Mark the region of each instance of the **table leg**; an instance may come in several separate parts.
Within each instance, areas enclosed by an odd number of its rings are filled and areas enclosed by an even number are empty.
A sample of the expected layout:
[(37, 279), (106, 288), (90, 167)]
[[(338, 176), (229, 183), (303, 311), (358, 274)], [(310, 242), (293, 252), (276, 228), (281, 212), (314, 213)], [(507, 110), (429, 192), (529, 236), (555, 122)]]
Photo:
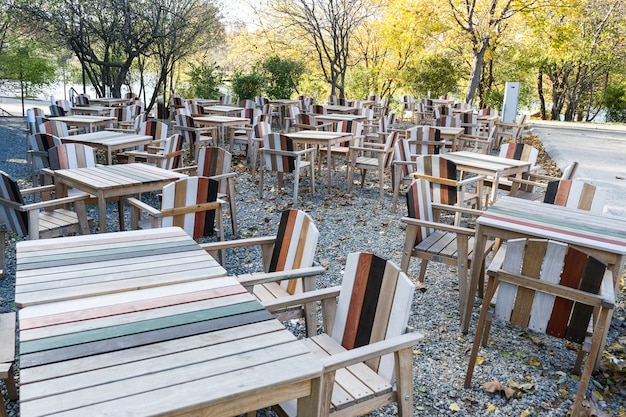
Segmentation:
[[(315, 378), (311, 380), (311, 390), (310, 395), (306, 397), (302, 397), (297, 400), (297, 415), (300, 417), (316, 417), (320, 415), (320, 403), (323, 387), (322, 389), (322, 378)], [(334, 377), (329, 383), (332, 384), (334, 381)], [(332, 385), (330, 385), (330, 392), (332, 392)], [(323, 388), (328, 389), (328, 387)]]
[(332, 159), (332, 152), (330, 144), (328, 145), (327, 146), (327, 171), (328, 179), (327, 177), (328, 183), (328, 193), (332, 192), (331, 191), (332, 183), (332, 174), (331, 169), (332, 163), (331, 165)]
[(474, 248), (473, 257), (471, 268), (471, 273), (469, 285), (467, 289), (464, 308), (461, 312), (461, 323), (462, 331), (464, 334), (468, 332), (475, 296), (477, 290), (479, 279), (484, 279), (481, 275), (482, 268), (481, 267), (484, 261), (484, 256), (487, 239), (483, 227), (479, 224), (476, 229), (476, 233), (474, 243)]
[[(617, 256), (615, 263), (611, 265), (609, 269), (612, 273), (614, 285), (614, 293), (617, 294), (619, 293), (619, 287), (624, 264), (625, 256)], [(602, 353), (606, 344), (606, 340), (610, 328), (611, 327), (607, 325), (604, 332), (600, 346), (598, 355), (595, 362), (594, 369), (597, 370), (600, 364), (602, 357)], [(608, 323), (610, 323), (612, 319), (613, 311), (615, 310), (610, 310), (608, 314)]]
[(97, 194), (98, 204), (98, 217), (99, 233), (106, 233), (106, 200), (102, 190), (99, 190)]

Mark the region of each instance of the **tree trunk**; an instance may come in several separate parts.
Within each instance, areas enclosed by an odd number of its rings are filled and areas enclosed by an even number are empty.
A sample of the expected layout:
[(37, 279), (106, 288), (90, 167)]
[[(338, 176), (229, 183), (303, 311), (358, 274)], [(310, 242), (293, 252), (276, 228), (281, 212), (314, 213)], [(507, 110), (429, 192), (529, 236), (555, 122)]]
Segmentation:
[(479, 49), (474, 48), (474, 61), (468, 89), (466, 93), (465, 102), (468, 103), (473, 102), (475, 95), (477, 89), (480, 82), (484, 60), (485, 53), (489, 43), (489, 38), (483, 40), (481, 45)]
[(540, 104), (540, 116), (541, 120), (546, 120), (546, 106), (544, 94), (543, 89), (543, 72), (540, 68), (538, 74), (537, 83), (538, 81), (537, 87)]

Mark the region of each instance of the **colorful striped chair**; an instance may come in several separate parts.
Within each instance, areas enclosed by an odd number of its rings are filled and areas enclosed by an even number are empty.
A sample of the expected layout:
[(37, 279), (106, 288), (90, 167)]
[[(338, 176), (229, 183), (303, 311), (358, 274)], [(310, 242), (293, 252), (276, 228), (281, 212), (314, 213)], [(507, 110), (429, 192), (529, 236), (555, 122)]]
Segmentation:
[[(283, 188), (283, 173), (293, 173), (294, 177), (293, 186), (293, 202), (297, 205), (300, 177), (300, 171), (310, 170), (310, 175), (311, 193), (315, 193), (315, 178), (314, 173), (316, 149), (314, 147), (302, 150), (297, 150), (293, 143), (292, 139), (279, 133), (271, 133), (264, 136), (263, 141), (263, 147), (259, 150), (261, 159), (259, 190), (259, 198), (263, 198), (264, 171), (271, 171), (276, 172), (277, 178), (278, 188)], [(308, 156), (310, 160), (304, 160)]]
[(177, 133), (168, 137), (163, 140), (159, 140), (148, 146), (145, 151), (127, 151), (122, 154), (128, 157), (128, 162), (132, 163), (138, 160), (153, 164), (163, 169), (171, 170), (182, 169), (183, 161), (183, 141), (181, 135)]
[(189, 115), (183, 114), (176, 114), (174, 119), (175, 119), (174, 131), (180, 133), (184, 141), (188, 144), (190, 157), (197, 161), (198, 155), (198, 150), (201, 144), (208, 145), (215, 145), (217, 140), (217, 129), (215, 126), (207, 127), (201, 127), (195, 126), (193, 118)]
[[(322, 301), (324, 334), (309, 333), (308, 338), (303, 341), (309, 349), (319, 356), (325, 365), (322, 381), (328, 381), (321, 391), (321, 411), (340, 417), (366, 414), (382, 406), (396, 402), (399, 416), (409, 417), (413, 415), (413, 348), (424, 338), (419, 332), (406, 332), (414, 296), (414, 285), (394, 263), (367, 252), (357, 252), (348, 255), (341, 287), (328, 288), (303, 294), (298, 298), (307, 301)], [(297, 404), (293, 401), (275, 406), (288, 415), (295, 415)], [(286, 300), (277, 300), (277, 306), (289, 302)], [(270, 304), (266, 307), (271, 311), (274, 306)]]
[(545, 194), (545, 190), (549, 182), (561, 180), (573, 180), (578, 167), (578, 162), (572, 162), (562, 169), (560, 178), (544, 174), (536, 173), (530, 173), (524, 179), (516, 178), (511, 179), (512, 185), (509, 195), (519, 198), (536, 201), (543, 201)]
[(383, 144), (378, 143), (364, 142), (358, 146), (350, 146), (349, 161), (347, 192), (351, 194), (355, 169), (359, 169), (361, 174), (361, 188), (363, 188), (367, 171), (374, 170), (378, 170), (379, 192), (381, 200), (384, 195), (384, 181), (385, 171), (391, 170), (391, 164), (393, 160), (394, 148), (399, 136), (399, 132), (395, 131), (388, 134)]
[[(440, 221), (440, 215), (443, 210), (455, 213), (460, 211), (464, 214), (477, 217), (481, 215), (482, 211), (436, 203), (432, 202), (431, 184), (426, 179), (416, 179), (406, 192), (408, 215), (400, 220), (407, 225), (404, 245), (401, 262), (401, 269), (407, 273), (411, 257), (421, 258), (419, 281), (423, 283), (429, 260), (456, 266), (459, 279), (460, 301), (461, 311), (463, 311), (465, 299), (464, 295), (468, 288), (469, 279), (468, 272), (471, 268), (473, 256), (475, 230), (465, 227), (450, 225)], [(485, 249), (485, 256), (491, 249), (494, 242), (490, 242)]]
[[(210, 178), (199, 176), (184, 178), (163, 187), (160, 210), (155, 209), (149, 205), (135, 198), (126, 199), (131, 206), (131, 221), (133, 229), (147, 229), (161, 227), (177, 226), (183, 228), (195, 241), (207, 237), (216, 236), (219, 241), (224, 241), (221, 207), (223, 202), (217, 198), (219, 186), (219, 182)], [(139, 220), (142, 212), (149, 214), (149, 219), (144, 221)]]
[[(536, 172), (538, 168), (537, 164), (538, 154), (538, 150), (529, 144), (517, 143), (504, 143), (500, 148), (498, 157), (508, 158), (517, 160), (530, 162), (530, 173), (519, 174), (510, 178), (500, 178), (498, 182), (498, 189), (510, 192), (513, 185), (513, 179), (526, 178), (531, 174)], [(490, 189), (493, 184), (493, 180), (491, 177), (487, 177), (484, 182), (485, 187), (487, 187), (486, 196), (491, 194)]]
[(591, 213), (602, 214), (606, 199), (606, 190), (597, 188), (586, 182), (575, 180), (556, 180), (548, 183), (543, 201), (545, 203), (568, 207), (593, 212)]
[[(17, 181), (4, 172), (0, 170), (0, 266), (4, 268), (6, 249), (6, 231), (15, 233), (19, 237), (26, 237), (31, 240), (55, 237), (76, 233), (89, 234), (89, 221), (85, 208), (85, 200), (90, 196), (84, 193), (64, 198), (54, 198), (55, 185), (49, 185), (28, 189), (20, 190)], [(25, 196), (31, 196), (40, 202), (32, 203), (26, 203)], [(3, 269), (0, 273), (0, 278), (3, 274)]]
[(62, 144), (61, 139), (49, 133), (35, 133), (28, 136), (29, 148), (27, 155), (27, 159), (30, 169), (33, 186), (39, 185), (43, 185), (44, 181), (44, 169), (50, 167), (49, 156), (48, 151), (54, 147)]
[[(222, 242), (202, 244), (203, 248), (213, 256), (224, 250), (260, 246), (263, 266), (263, 271), (253, 273), (238, 275), (239, 281), (253, 293), (261, 302), (265, 303), (305, 291), (311, 291), (315, 289), (315, 276), (326, 270), (314, 262), (319, 234), (318, 230), (310, 216), (301, 210), (289, 209), (282, 212), (276, 236), (229, 240)], [(273, 309), (275, 314), (281, 321), (304, 317), (307, 330), (315, 333), (316, 325), (315, 305), (311, 304), (296, 303)]]
[[(507, 241), (505, 253), (496, 255), (488, 271), (488, 282), (483, 301), (465, 380), (465, 389), (470, 387), (477, 356), (481, 342), (485, 345), (489, 337), (490, 306), (497, 290), (493, 316), (497, 318), (528, 329), (580, 344), (585, 342), (589, 325), (593, 330), (591, 345), (573, 405), (572, 416), (580, 416), (583, 410), (582, 405), (596, 360), (603, 345), (605, 329), (609, 326), (615, 298), (612, 276), (605, 263), (574, 247), (559, 242), (539, 239), (516, 239)], [(581, 365), (583, 352), (581, 348), (575, 367)]]

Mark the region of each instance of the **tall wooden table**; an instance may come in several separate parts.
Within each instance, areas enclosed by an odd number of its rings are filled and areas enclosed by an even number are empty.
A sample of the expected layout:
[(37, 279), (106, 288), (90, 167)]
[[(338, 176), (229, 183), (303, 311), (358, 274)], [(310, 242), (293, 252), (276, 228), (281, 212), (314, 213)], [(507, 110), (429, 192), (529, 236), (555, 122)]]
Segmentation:
[[(327, 150), (327, 164), (329, 164), (332, 159), (332, 151), (331, 146), (339, 143), (346, 142), (352, 143), (355, 139), (351, 133), (321, 131), (313, 130), (302, 130), (297, 132), (285, 133), (285, 135), (291, 138), (295, 143), (304, 145), (317, 146), (325, 146)], [(327, 168), (328, 174), (328, 192), (331, 193), (332, 183), (332, 173), (329, 165)]]
[[(208, 265), (215, 261), (179, 228), (164, 228), (158, 238), (162, 255), (180, 256), (181, 260), (171, 259), (169, 279), (154, 275), (155, 285), (129, 287), (116, 292), (88, 294), (61, 301), (51, 301), (22, 308), (19, 313), (20, 343), (20, 413), (22, 417), (49, 416), (197, 416), (233, 416), (285, 401), (298, 398), (298, 416), (318, 416), (322, 364), (233, 277), (226, 277), (222, 267), (206, 268), (203, 279), (194, 278), (186, 282), (175, 277), (188, 275), (184, 259), (187, 255)], [(18, 269), (34, 258), (42, 275), (50, 275), (47, 269), (74, 263), (57, 250), (69, 242), (82, 256), (77, 263), (92, 273), (86, 279), (103, 288), (111, 274), (102, 265), (103, 259), (117, 252), (129, 266), (147, 264), (141, 258), (141, 248), (135, 251), (136, 257), (122, 255), (135, 241), (144, 246), (151, 244), (153, 236), (144, 231), (55, 239), (56, 244), (41, 249), (22, 241), (18, 245)], [(73, 290), (72, 280), (63, 280), (57, 290)], [(146, 280), (153, 275), (144, 273)], [(45, 264), (55, 261), (56, 266)]]
[[(184, 174), (141, 163), (132, 163), (130, 164), (108, 165), (84, 168), (57, 170), (54, 173), (56, 184), (60, 187), (71, 187), (96, 196), (98, 200), (98, 218), (100, 233), (106, 232), (106, 198), (117, 197), (139, 194), (145, 192), (160, 191), (166, 184), (188, 176)], [(65, 194), (61, 188), (60, 193)]]
[(112, 155), (114, 151), (125, 149), (142, 145), (149, 144), (153, 141), (152, 136), (117, 132), (111, 131), (101, 131), (90, 133), (66, 136), (59, 138), (65, 143), (81, 143), (96, 148), (104, 150), (107, 156), (106, 161), (107, 164), (112, 164)]
[(619, 217), (593, 214), (588, 211), (579, 210), (511, 197), (505, 196), (499, 199), (482, 215), (477, 220), (477, 226), (474, 251), (475, 258), (472, 263), (470, 284), (468, 289), (465, 313), (461, 311), (462, 331), (467, 332), (479, 280), (484, 279), (481, 275), (481, 257), (488, 237), (500, 238), (504, 240), (530, 237), (551, 239), (577, 246), (606, 262), (611, 270), (617, 292), (626, 257), (626, 220)]

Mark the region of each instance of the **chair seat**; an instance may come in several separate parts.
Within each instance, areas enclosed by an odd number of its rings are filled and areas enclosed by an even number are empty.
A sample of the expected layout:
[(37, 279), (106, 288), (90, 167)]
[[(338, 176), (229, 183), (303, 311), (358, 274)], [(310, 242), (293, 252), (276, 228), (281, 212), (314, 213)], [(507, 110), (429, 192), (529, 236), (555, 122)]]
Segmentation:
[[(457, 234), (455, 233), (436, 230), (417, 245), (415, 246), (413, 250), (430, 254), (435, 255), (443, 256), (447, 258), (457, 258)], [(470, 237), (468, 240), (468, 257), (470, 261), (473, 257), (474, 237)]]
[[(359, 363), (338, 371), (335, 375), (335, 381), (333, 388), (330, 413), (334, 416), (351, 416), (365, 413), (369, 410), (383, 406), (394, 401), (395, 393), (392, 386), (383, 378), (364, 363)], [(348, 351), (327, 334), (322, 334), (303, 340), (307, 347), (320, 359)], [(289, 416), (296, 416), (297, 401), (289, 402), (280, 404), (281, 409)]]
[[(66, 235), (79, 232), (79, 222), (77, 213), (66, 209), (57, 209), (53, 211), (42, 211), (39, 215), (39, 237), (43, 239), (62, 235)], [(88, 217), (88, 219), (90, 228), (94, 220)]]

